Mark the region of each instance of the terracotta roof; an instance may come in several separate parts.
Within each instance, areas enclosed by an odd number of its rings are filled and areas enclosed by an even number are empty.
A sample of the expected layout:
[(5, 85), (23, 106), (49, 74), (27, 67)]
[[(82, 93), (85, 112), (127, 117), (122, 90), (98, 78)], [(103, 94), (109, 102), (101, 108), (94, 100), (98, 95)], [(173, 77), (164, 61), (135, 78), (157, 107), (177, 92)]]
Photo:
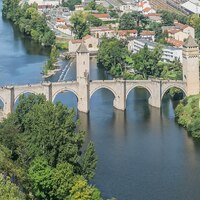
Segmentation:
[(198, 45), (194, 39), (190, 34), (184, 45), (184, 47), (198, 47)]
[(185, 43), (185, 42), (177, 40), (173, 38), (167, 38), (165, 39), (167, 43), (174, 45), (172, 46), (180, 47), (184, 45)]
[(57, 18), (56, 21), (59, 22), (64, 22), (66, 21), (62, 18)]
[(106, 13), (104, 14), (91, 14), (94, 16), (98, 18), (110, 18), (110, 15)]
[(178, 28), (182, 30), (183, 30), (188, 27), (190, 27), (188, 25), (176, 22), (174, 24), (176, 28)]
[(131, 33), (132, 33), (136, 34), (137, 32), (138, 31), (134, 29), (132, 30), (119, 30), (115, 32), (121, 36), (125, 36)]
[(168, 33), (174, 34), (179, 32), (183, 32), (179, 29), (170, 29), (166, 30), (167, 32)]
[(87, 35), (83, 37), (83, 41), (84, 40), (88, 39), (92, 37), (91, 35)]
[(148, 12), (152, 9), (148, 7), (147, 7), (143, 9), (144, 12)]
[(151, 35), (155, 35), (155, 32), (153, 31), (145, 31), (145, 30), (141, 32), (140, 35), (142, 36)]

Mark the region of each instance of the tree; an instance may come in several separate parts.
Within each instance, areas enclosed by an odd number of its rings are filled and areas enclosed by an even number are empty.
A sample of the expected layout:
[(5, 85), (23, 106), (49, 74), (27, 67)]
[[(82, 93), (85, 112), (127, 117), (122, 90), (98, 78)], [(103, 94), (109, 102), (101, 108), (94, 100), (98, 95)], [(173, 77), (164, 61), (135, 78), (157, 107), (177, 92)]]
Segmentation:
[[(88, 185), (88, 181), (82, 177), (84, 176), (77, 175), (74, 171), (74, 169), (72, 165), (68, 163), (60, 163), (54, 168), (48, 165), (48, 163), (43, 157), (37, 157), (32, 163), (29, 169), (29, 177), (31, 181), (33, 188), (33, 192), (34, 196), (38, 199), (53, 199), (57, 200), (70, 199), (78, 199), (85, 200), (83, 199), (90, 200), (101, 200), (100, 193), (97, 189), (92, 186)], [(81, 192), (81, 194), (78, 193)]]
[(92, 15), (88, 15), (87, 18), (87, 20), (89, 24), (89, 26), (101, 26), (102, 24), (102, 20)]
[(44, 16), (40, 15), (38, 11), (37, 4), (33, 4), (29, 5), (26, 3), (22, 4), (24, 5), (19, 5), (19, 1), (13, 0), (4, 0), (3, 3), (3, 14), (7, 19), (11, 20), (14, 24), (18, 26), (20, 31), (21, 32), (26, 36), (30, 37), (35, 41), (45, 46), (50, 46), (54, 44), (55, 42), (55, 36), (54, 32), (50, 30), (44, 18)]
[(103, 200), (100, 195), (100, 191), (96, 188), (92, 186), (89, 186), (87, 182), (83, 177), (79, 176), (75, 179), (74, 184), (70, 191), (70, 196), (68, 197), (72, 200), (80, 200), (78, 199), (85, 200)]
[(76, 38), (80, 39), (89, 33), (89, 27), (87, 23), (87, 15), (83, 12), (79, 11), (81, 12), (76, 12), (71, 16), (70, 21), (72, 24), (72, 30), (73, 32), (76, 36)]
[(125, 13), (120, 17), (119, 24), (119, 29), (122, 30), (128, 30), (135, 29), (136, 27), (136, 21), (132, 13)]
[(94, 170), (96, 167), (97, 159), (94, 146), (93, 143), (89, 143), (89, 144), (86, 149), (82, 158), (81, 165), (81, 170), (82, 170), (81, 174), (84, 174), (84, 177), (88, 180), (92, 179), (94, 176), (95, 175)]
[(2, 174), (1, 176), (0, 174), (0, 199), (5, 200), (24, 200), (26, 199), (25, 196), (15, 184), (11, 182), (9, 177), (3, 178)]
[[(126, 60), (126, 56), (130, 54), (129, 53), (125, 43), (123, 42), (125, 41), (121, 41), (115, 38), (103, 38), (101, 43), (99, 49), (97, 56), (98, 66), (103, 67), (106, 71), (110, 71), (112, 67), (119, 67), (120, 64), (120, 68), (124, 68)], [(112, 75), (117, 75), (115, 74), (114, 74)]]
[(70, 8), (68, 9), (72, 11), (75, 10), (75, 5), (77, 5), (81, 4), (81, 0), (69, 0), (66, 2), (64, 1), (62, 5), (65, 7), (66, 7)]

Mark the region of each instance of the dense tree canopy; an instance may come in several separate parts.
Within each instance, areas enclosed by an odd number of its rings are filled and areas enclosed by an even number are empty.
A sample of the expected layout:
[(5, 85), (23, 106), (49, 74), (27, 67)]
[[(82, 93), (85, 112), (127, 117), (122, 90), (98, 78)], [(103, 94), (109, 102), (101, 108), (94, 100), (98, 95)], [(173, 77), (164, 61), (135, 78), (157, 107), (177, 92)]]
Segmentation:
[(92, 15), (88, 15), (87, 18), (87, 19), (89, 26), (101, 26), (103, 24), (102, 20)]
[(200, 138), (200, 119), (199, 100), (199, 95), (197, 95), (193, 96), (187, 97), (179, 103), (175, 110), (176, 117), (179, 124), (186, 128), (189, 133), (191, 133), (192, 137), (196, 138)]
[(97, 57), (98, 65), (102, 67), (104, 67), (105, 70), (110, 72), (111, 73), (116, 76), (120, 76), (122, 73), (124, 66), (125, 68), (126, 56), (129, 55), (128, 49), (127, 49), (125, 41), (121, 41), (115, 38), (103, 38), (101, 43), (99, 49)]
[(84, 132), (76, 131), (77, 124), (74, 115), (74, 111), (68, 108), (60, 103), (54, 104), (46, 100), (43, 95), (37, 95), (31, 94), (27, 96), (24, 95), (20, 96), (18, 105), (15, 112), (12, 114), (0, 124), (0, 172), (6, 175), (4, 177), (13, 180), (13, 184), (19, 185), (24, 191), (27, 197), (31, 194), (36, 199), (53, 199), (57, 200), (70, 199), (78, 199), (79, 192), (83, 190), (83, 198), (90, 200), (102, 199), (99, 190), (92, 186), (87, 182), (95, 176), (96, 160), (97, 162), (94, 146), (91, 142), (83, 149), (84, 137)]
[(69, 1), (64, 1), (62, 5), (65, 7), (66, 7), (70, 8), (68, 9), (72, 11), (75, 10), (75, 5), (80, 5), (81, 4), (81, 0), (67, 0)]
[(78, 39), (80, 39), (89, 33), (89, 27), (87, 21), (87, 14), (81, 11), (80, 12), (76, 12), (71, 16), (70, 21), (72, 24), (72, 30), (74, 34), (75, 34)]
[(46, 46), (50, 46), (55, 43), (55, 35), (53, 31), (51, 31), (46, 22), (44, 16), (40, 15), (37, 9), (37, 4), (28, 5), (28, 4), (19, 5), (19, 1), (17, 0), (3, 0), (3, 10), (2, 12), (5, 17), (13, 22), (18, 26), (20, 31), (25, 35), (30, 37), (35, 41)]

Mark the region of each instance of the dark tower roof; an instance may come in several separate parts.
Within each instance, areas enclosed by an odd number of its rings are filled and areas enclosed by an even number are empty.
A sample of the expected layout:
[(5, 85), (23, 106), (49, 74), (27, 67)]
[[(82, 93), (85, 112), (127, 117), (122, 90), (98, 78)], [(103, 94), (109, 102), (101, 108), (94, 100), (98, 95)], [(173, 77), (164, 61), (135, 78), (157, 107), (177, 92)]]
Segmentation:
[(78, 53), (89, 53), (89, 52), (85, 44), (82, 42), (77, 50)]
[(195, 41), (193, 37), (190, 35), (189, 36), (184, 45), (183, 46), (187, 48), (188, 47), (198, 47), (198, 45)]

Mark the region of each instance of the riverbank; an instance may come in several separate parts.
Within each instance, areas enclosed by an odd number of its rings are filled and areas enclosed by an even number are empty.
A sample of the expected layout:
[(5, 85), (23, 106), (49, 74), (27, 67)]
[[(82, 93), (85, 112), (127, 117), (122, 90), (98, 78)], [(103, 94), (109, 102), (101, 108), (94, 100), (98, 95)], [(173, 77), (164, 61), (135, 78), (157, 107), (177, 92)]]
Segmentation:
[(200, 111), (199, 107), (200, 105), (199, 103), (200, 95), (195, 95), (187, 97), (179, 103), (175, 110), (175, 113), (178, 124), (179, 124), (185, 128), (190, 133), (193, 138), (200, 138)]
[(22, 34), (26, 36), (31, 37), (31, 39), (39, 43), (44, 46), (51, 46), (55, 44), (55, 35), (53, 31), (49, 28), (45, 19), (41, 14), (39, 14), (36, 4), (29, 5), (25, 3), (26, 4), (19, 4), (19, 1), (13, 0), (4, 0), (3, 3), (3, 7), (2, 12), (3, 16), (14, 23), (19, 29)]

